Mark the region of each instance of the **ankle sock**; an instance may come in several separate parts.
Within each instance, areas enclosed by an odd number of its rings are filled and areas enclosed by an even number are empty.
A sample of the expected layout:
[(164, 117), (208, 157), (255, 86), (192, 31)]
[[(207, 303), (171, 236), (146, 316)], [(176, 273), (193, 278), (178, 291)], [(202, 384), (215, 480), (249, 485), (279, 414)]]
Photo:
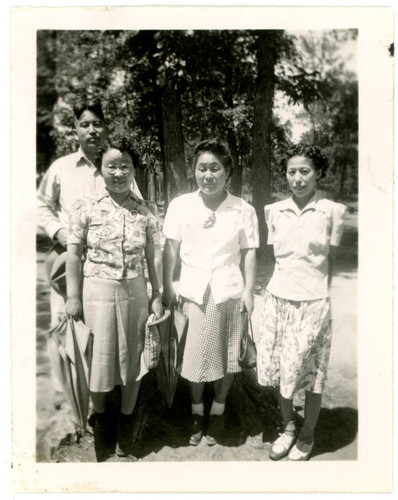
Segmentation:
[(200, 416), (204, 416), (204, 406), (203, 401), (202, 403), (196, 404), (191, 404), (191, 410), (192, 414), (198, 415)]
[(210, 415), (222, 415), (224, 412), (225, 407), (225, 403), (219, 403), (214, 400), (213, 401), (210, 411)]
[(293, 436), (295, 435), (295, 432), (296, 428), (294, 420), (291, 420), (285, 425), (284, 432), (285, 433), (290, 435)]

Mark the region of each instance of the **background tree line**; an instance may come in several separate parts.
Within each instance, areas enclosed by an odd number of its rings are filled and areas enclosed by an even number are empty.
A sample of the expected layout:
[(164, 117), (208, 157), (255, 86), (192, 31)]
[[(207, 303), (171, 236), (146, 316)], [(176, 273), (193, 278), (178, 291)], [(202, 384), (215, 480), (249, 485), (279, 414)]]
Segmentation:
[(80, 93), (101, 98), (110, 130), (123, 129), (129, 133), (142, 162), (135, 175), (144, 197), (157, 202), (161, 210), (174, 196), (195, 189), (191, 160), (193, 147), (200, 140), (217, 134), (227, 141), (234, 158), (235, 172), (230, 182), (230, 191), (251, 201), (259, 216), (261, 241), (265, 244), (266, 230), (262, 215), (263, 206), (286, 193), (284, 178), (279, 169), (281, 155), (294, 140), (291, 116), (303, 123), (303, 131), (300, 138), (314, 142), (328, 154), (331, 167), (322, 187), (331, 197), (346, 200), (357, 197), (358, 89), (356, 74), (347, 68), (343, 47), (358, 35), (352, 30), (318, 31), (294, 34), (279, 30), (219, 30), (61, 31), (39, 30), (37, 34), (37, 170), (39, 178), (55, 158), (76, 150), (77, 145), (73, 130), (73, 102)]

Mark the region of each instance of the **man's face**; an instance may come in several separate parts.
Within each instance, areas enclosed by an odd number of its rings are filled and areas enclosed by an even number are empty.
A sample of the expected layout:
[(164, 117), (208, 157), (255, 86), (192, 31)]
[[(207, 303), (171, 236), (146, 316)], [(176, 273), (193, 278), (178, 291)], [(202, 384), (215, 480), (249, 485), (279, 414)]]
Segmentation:
[(89, 110), (85, 110), (82, 114), (79, 119), (75, 120), (75, 127), (79, 143), (85, 154), (90, 157), (94, 157), (98, 150), (105, 142), (107, 138), (107, 130), (105, 124), (102, 119)]

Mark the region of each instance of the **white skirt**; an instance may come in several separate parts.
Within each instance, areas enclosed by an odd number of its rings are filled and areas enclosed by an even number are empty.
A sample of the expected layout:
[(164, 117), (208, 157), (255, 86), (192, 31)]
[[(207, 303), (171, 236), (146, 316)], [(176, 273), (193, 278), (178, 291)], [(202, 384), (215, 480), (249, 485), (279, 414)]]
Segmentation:
[(95, 392), (107, 392), (113, 389), (115, 385), (125, 385), (136, 380), (141, 376), (141, 353), (143, 349), (145, 325), (148, 315), (148, 300), (145, 279), (141, 277), (123, 280), (116, 280), (88, 277), (83, 280), (83, 307), (85, 324), (91, 329), (94, 335), (93, 353), (90, 376), (90, 391)]

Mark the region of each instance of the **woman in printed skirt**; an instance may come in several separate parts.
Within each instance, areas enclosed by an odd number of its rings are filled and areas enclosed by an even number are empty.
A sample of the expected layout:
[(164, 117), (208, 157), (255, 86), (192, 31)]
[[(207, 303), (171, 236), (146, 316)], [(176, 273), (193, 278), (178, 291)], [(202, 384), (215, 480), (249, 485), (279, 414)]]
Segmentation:
[[(163, 313), (154, 259), (155, 247), (160, 244), (160, 234), (157, 220), (151, 212), (148, 202), (138, 199), (131, 189), (134, 173), (134, 165), (137, 158), (125, 137), (115, 136), (109, 138), (109, 145), (99, 153), (98, 161), (105, 184), (102, 190), (96, 196), (76, 201), (70, 216), (66, 269), (67, 277), (67, 295), (66, 312), (76, 318), (83, 317), (86, 324), (94, 334), (93, 353), (89, 386), (95, 412), (94, 436), (97, 459), (102, 462), (116, 450), (119, 456), (128, 455), (131, 442), (132, 416), (138, 394), (141, 378), (147, 371), (141, 355), (143, 347), (145, 322), (148, 316), (148, 300), (143, 258), (145, 257), (152, 290), (151, 309), (159, 318)], [(107, 396), (118, 384), (121, 389), (121, 406), (117, 422), (107, 406)], [(86, 260), (82, 267), (82, 255)]]
[[(232, 158), (228, 147), (217, 138), (199, 143), (194, 152), (194, 164), (195, 176), (199, 189), (195, 192), (177, 197), (170, 204), (165, 218), (163, 230), (166, 240), (163, 258), (163, 279), (165, 304), (169, 305), (175, 301), (176, 294), (173, 284), (173, 274), (178, 254), (181, 258), (181, 271), (178, 294), (182, 302), (182, 309), (189, 319), (189, 325), (181, 373), (182, 377), (189, 381), (192, 407), (190, 445), (198, 445), (207, 426), (206, 434), (207, 444), (214, 445), (219, 440), (223, 430), (225, 402), (235, 373), (240, 371), (238, 358), (244, 310), (251, 316), (253, 308), (253, 290), (255, 278), (256, 257), (255, 250), (258, 246), (258, 223), (254, 208), (241, 198), (231, 195), (225, 187), (232, 170)], [(204, 418), (203, 391), (205, 382), (214, 382), (214, 399), (211, 406), (210, 415), (206, 422)]]
[[(325, 173), (328, 166), (328, 160), (317, 147), (303, 144), (293, 147), (288, 153), (282, 164), (292, 195), (289, 199), (265, 206), (265, 217), (269, 232), (268, 243), (274, 246), (275, 270), (268, 285), (260, 321), (260, 327), (257, 344), (258, 357), (257, 362), (259, 384), (279, 387), (279, 402), (284, 428), (282, 433), (271, 446), (270, 459), (277, 460), (286, 457), (293, 461), (309, 460), (314, 442), (314, 430), (319, 416), (329, 357), (332, 336), (329, 295), (336, 250), (341, 240), (346, 207), (326, 199), (317, 190), (317, 182)], [(305, 413), (303, 425), (298, 434), (293, 416), (293, 395), (300, 389), (305, 389)]]

